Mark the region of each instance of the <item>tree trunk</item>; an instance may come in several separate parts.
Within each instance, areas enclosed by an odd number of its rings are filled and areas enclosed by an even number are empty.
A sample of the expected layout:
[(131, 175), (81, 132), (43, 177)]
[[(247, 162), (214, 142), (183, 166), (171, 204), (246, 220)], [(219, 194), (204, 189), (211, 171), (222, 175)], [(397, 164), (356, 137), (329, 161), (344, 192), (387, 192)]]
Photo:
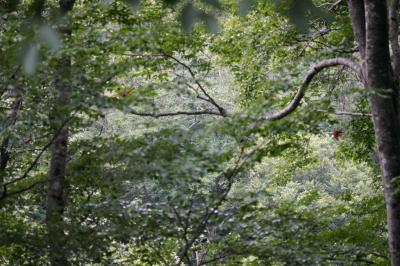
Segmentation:
[(392, 61), (394, 77), (396, 83), (399, 83), (400, 73), (400, 46), (398, 40), (398, 30), (399, 26), (398, 21), (398, 16), (399, 0), (392, 0), (390, 1), (389, 2), (388, 10), (389, 20), (389, 34), (390, 44), (392, 52)]
[[(71, 61), (68, 56), (65, 56), (58, 61), (57, 72), (58, 76), (55, 84), (55, 88), (58, 93), (50, 119), (51, 123), (54, 127), (55, 137), (51, 147), (51, 157), (48, 180), (47, 205), (46, 221), (49, 244), (50, 258), (51, 265), (56, 266), (61, 266), (68, 265), (67, 255), (64, 247), (66, 239), (64, 230), (63, 215), (65, 204), (65, 178), (67, 162), (68, 140), (68, 127), (64, 124), (70, 115), (69, 108), (69, 96), (70, 90), (68, 77), (70, 77)], [(60, 0), (60, 12), (64, 17), (72, 8), (75, 0)], [(65, 26), (61, 30), (65, 41), (71, 34), (69, 27)]]
[(398, 118), (396, 103), (397, 94), (393, 78), (389, 48), (389, 42), (388, 15), (386, 2), (381, 0), (364, 0), (366, 28), (365, 72), (367, 79), (367, 84), (370, 95), (370, 102), (373, 119), (376, 140), (378, 147), (379, 160), (383, 181), (387, 212), (387, 218), (389, 245), (391, 264), (394, 266), (400, 266), (400, 194), (396, 190), (398, 182), (397, 178), (400, 174), (400, 126)]
[(349, 13), (350, 15), (353, 32), (354, 38), (355, 40), (358, 45), (359, 50), (362, 60), (364, 60), (365, 56), (366, 34), (365, 23), (365, 19), (364, 0), (349, 0), (348, 3)]
[[(65, 205), (65, 199), (64, 195), (65, 183), (66, 161), (67, 154), (68, 132), (68, 128), (62, 128), (59, 132), (52, 145), (51, 150), (51, 158), (48, 182), (47, 205), (47, 216), (46, 218), (48, 235), (50, 252), (50, 257), (51, 265), (68, 265), (67, 257), (64, 250), (65, 237), (63, 219), (63, 213)], [(62, 90), (60, 86), (59, 90)]]

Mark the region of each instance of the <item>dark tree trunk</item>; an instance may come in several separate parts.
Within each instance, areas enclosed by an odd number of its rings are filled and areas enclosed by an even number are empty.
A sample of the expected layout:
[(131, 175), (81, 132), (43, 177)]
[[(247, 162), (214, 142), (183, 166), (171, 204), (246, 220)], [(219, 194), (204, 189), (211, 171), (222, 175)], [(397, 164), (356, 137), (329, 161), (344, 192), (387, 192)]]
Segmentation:
[(68, 132), (68, 128), (62, 128), (59, 132), (52, 145), (51, 150), (51, 158), (48, 182), (47, 209), (47, 218), (46, 216), (50, 253), (50, 257), (51, 265), (68, 265), (67, 257), (64, 250), (65, 238), (63, 219), (63, 213), (65, 205), (65, 199), (64, 195), (65, 185), (66, 160), (67, 154)]
[[(378, 0), (349, 0), (349, 10), (353, 28), (355, 40), (358, 42), (366, 80), (365, 85), (369, 92), (369, 97), (373, 120), (376, 140), (378, 147), (379, 160), (383, 181), (387, 212), (387, 218), (389, 245), (391, 264), (394, 266), (400, 266), (400, 195), (397, 191), (397, 179), (400, 175), (400, 123), (398, 118), (397, 97), (398, 84), (394, 78), (389, 47), (389, 43), (391, 43), (394, 59), (394, 66), (397, 72), (397, 67), (396, 63), (398, 54), (397, 31), (397, 20), (394, 20), (393, 8), (397, 9), (397, 3), (390, 2), (389, 15), (386, 1)], [(389, 16), (391, 18), (389, 32)], [(359, 22), (365, 20), (365, 24)], [(396, 43), (393, 41), (396, 35)], [(361, 17), (364, 11), (364, 18)], [(360, 6), (364, 2), (364, 7)]]
[[(46, 223), (49, 242), (50, 260), (51, 265), (56, 266), (61, 266), (68, 265), (68, 261), (66, 251), (64, 247), (66, 239), (63, 218), (63, 214), (65, 206), (65, 179), (67, 162), (68, 142), (68, 127), (64, 124), (70, 115), (69, 108), (69, 96), (70, 90), (68, 78), (70, 77), (71, 65), (71, 61), (68, 56), (64, 56), (58, 63), (57, 70), (58, 76), (55, 84), (55, 88), (58, 94), (50, 119), (54, 127), (54, 131), (56, 135), (51, 146), (51, 158), (49, 170), (48, 185)], [(72, 8), (75, 0), (59, 0), (61, 15), (66, 15)], [(67, 25), (61, 28), (61, 32), (64, 37), (64, 42), (70, 36), (71, 32)]]
[(351, 20), (354, 38), (358, 45), (359, 50), (362, 60), (365, 58), (366, 33), (365, 24), (365, 19), (364, 0), (349, 0), (348, 2), (348, 6)]
[(379, 158), (384, 187), (387, 212), (387, 218), (389, 245), (391, 264), (394, 266), (400, 266), (400, 195), (396, 188), (398, 184), (397, 179), (400, 175), (400, 129), (396, 105), (397, 91), (392, 75), (391, 64), (389, 49), (388, 18), (387, 7), (385, 1), (379, 0), (365, 0), (366, 22), (366, 69), (368, 86), (371, 91), (370, 101), (373, 118), (375, 134), (378, 147)]
[(399, 26), (398, 21), (398, 14), (399, 0), (392, 0), (390, 1), (389, 2), (388, 10), (389, 20), (389, 34), (390, 44), (392, 52), (392, 61), (394, 77), (396, 83), (399, 83), (400, 71), (400, 46), (398, 40), (398, 30)]

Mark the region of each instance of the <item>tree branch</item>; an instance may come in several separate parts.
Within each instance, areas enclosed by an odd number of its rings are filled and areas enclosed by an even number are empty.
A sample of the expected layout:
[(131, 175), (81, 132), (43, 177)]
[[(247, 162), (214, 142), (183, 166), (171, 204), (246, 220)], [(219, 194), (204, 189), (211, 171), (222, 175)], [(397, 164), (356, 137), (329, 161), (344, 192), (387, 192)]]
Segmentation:
[(194, 112), (188, 111), (182, 111), (163, 113), (159, 113), (157, 114), (155, 113), (139, 112), (131, 110), (130, 113), (138, 116), (151, 117), (156, 118), (173, 116), (186, 115), (190, 115), (188, 116), (195, 115), (212, 115), (221, 116), (225, 116), (227, 115), (223, 115), (219, 112), (211, 111), (207, 110), (199, 111), (192, 111)]
[[(236, 161), (235, 162), (234, 166), (231, 170), (224, 173), (223, 174), (228, 182), (227, 187), (220, 193), (219, 198), (215, 203), (215, 204), (210, 210), (206, 208), (205, 212), (192, 237), (187, 241), (185, 243), (180, 249), (178, 253), (179, 260), (176, 265), (181, 265), (182, 261), (187, 255), (187, 253), (193, 245), (198, 237), (202, 234), (208, 223), (211, 217), (215, 215), (217, 210), (221, 207), (222, 204), (226, 199), (233, 185), (235, 176), (239, 173), (240, 169), (244, 166), (244, 162), (241, 161), (244, 160), (244, 150), (242, 149)], [(248, 154), (248, 158), (257, 150), (255, 149)]]
[(198, 87), (206, 97), (205, 98), (204, 98), (200, 96), (198, 96), (199, 99), (206, 100), (204, 99), (206, 98), (208, 102), (215, 106), (218, 110), (220, 114), (220, 116), (226, 117), (227, 115), (227, 111), (221, 106), (211, 97), (197, 78), (195, 73), (190, 66), (186, 64), (174, 56), (172, 55), (166, 54), (160, 53), (162, 54), (137, 54), (130, 53), (126, 54), (123, 54), (128, 56), (149, 57), (162, 57), (170, 59), (174, 61), (186, 69), (189, 73)]
[[(7, 186), (23, 180), (27, 178), (28, 174), (32, 171), (39, 161), (44, 152), (51, 146), (54, 141), (61, 131), (65, 126), (71, 119), (73, 117), (70, 117), (70, 118), (63, 122), (63, 123), (60, 128), (56, 131), (53, 137), (40, 151), (36, 156), (29, 166), (21, 176), (3, 184), (3, 191), (2, 195), (0, 199), (1, 200), (11, 195), (16, 194), (15, 192), (9, 193), (7, 195)], [(22, 193), (28, 189), (24, 190), (21, 190)]]
[(351, 116), (372, 117), (372, 115), (371, 113), (355, 112), (340, 111), (336, 112), (331, 112), (327, 110), (322, 110), (318, 109), (313, 111), (323, 113), (328, 113), (339, 116)]
[(294, 111), (299, 105), (304, 96), (304, 94), (309, 85), (315, 76), (324, 69), (327, 68), (337, 66), (344, 66), (354, 71), (359, 76), (361, 80), (365, 80), (364, 79), (361, 66), (357, 63), (349, 59), (343, 58), (336, 58), (324, 60), (317, 64), (308, 72), (304, 81), (302, 85), (292, 100), (287, 107), (282, 110), (272, 114), (266, 116), (266, 120), (274, 121), (282, 118), (288, 115)]
[(22, 188), (18, 190), (12, 191), (8, 193), (7, 192), (6, 187), (5, 190), (3, 191), (3, 195), (0, 197), (0, 201), (8, 197), (25, 192), (35, 187), (36, 185), (46, 183), (47, 180), (41, 180), (36, 182), (35, 182), (28, 186), (24, 188)]
[[(317, 64), (308, 72), (302, 85), (288, 106), (279, 112), (267, 115), (265, 119), (272, 121), (280, 119), (292, 113), (300, 104), (306, 90), (313, 79), (319, 72), (326, 68), (338, 66), (343, 66), (353, 70), (362, 81), (365, 81), (363, 74), (362, 68), (358, 63), (346, 58), (335, 58), (324, 60)], [(133, 115), (152, 117), (157, 118), (162, 117), (182, 115), (215, 115), (224, 117), (228, 116), (226, 110), (216, 103), (214, 99), (210, 96), (198, 80), (197, 81), (196, 75), (190, 66), (189, 66), (172, 55), (162, 54), (125, 54), (130, 56), (157, 57), (161, 57), (170, 58), (188, 70), (196, 84), (206, 97), (198, 95), (197, 98), (208, 102), (217, 108), (219, 112), (216, 112), (208, 110), (191, 112), (189, 111), (183, 111), (163, 113), (155, 114), (157, 113), (148, 113), (144, 112), (130, 111)], [(336, 115), (353, 115), (349, 112), (340, 112)], [(353, 114), (357, 116), (361, 114)]]
[(335, 3), (331, 4), (331, 5), (328, 10), (331, 11), (335, 10), (343, 1), (344, 0), (337, 0)]
[(201, 84), (197, 79), (195, 74), (191, 67), (181, 61), (175, 57), (171, 55), (164, 54), (164, 56), (173, 60), (184, 67), (185, 68), (186, 68), (199, 88), (203, 93), (209, 100), (209, 102), (215, 106), (218, 109), (222, 116), (226, 116), (227, 114), (225, 109), (218, 104), (216, 102), (207, 92)]

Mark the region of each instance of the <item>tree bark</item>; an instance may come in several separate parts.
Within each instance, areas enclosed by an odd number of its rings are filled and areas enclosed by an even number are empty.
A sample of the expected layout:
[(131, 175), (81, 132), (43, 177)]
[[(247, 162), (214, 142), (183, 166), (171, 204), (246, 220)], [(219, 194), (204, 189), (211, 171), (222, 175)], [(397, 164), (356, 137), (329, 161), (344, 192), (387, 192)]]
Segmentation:
[(384, 189), (387, 211), (387, 219), (390, 257), (392, 266), (400, 266), (400, 194), (397, 190), (400, 173), (400, 126), (397, 117), (395, 82), (393, 80), (389, 47), (389, 35), (387, 6), (385, 1), (379, 0), (364, 0), (366, 27), (366, 49), (365, 54), (367, 85), (370, 92), (370, 102), (373, 118), (376, 142), (377, 141), (380, 166), (383, 179)]
[[(67, 162), (68, 142), (68, 127), (63, 125), (70, 115), (69, 108), (69, 96), (70, 90), (68, 78), (70, 77), (71, 61), (68, 56), (64, 56), (58, 61), (57, 70), (58, 77), (54, 85), (58, 95), (55, 102), (52, 114), (49, 119), (54, 127), (55, 134), (57, 134), (51, 146), (51, 159), (49, 169), (48, 184), (46, 221), (49, 244), (50, 262), (52, 266), (61, 266), (68, 265), (68, 261), (66, 251), (64, 247), (66, 239), (64, 229), (63, 214), (65, 206), (65, 179)], [(60, 13), (64, 16), (73, 9), (74, 0), (60, 0)], [(63, 35), (65, 41), (72, 34), (68, 25), (62, 27), (60, 31)], [(61, 127), (63, 128), (57, 133), (55, 132)]]
[[(66, 162), (68, 142), (68, 128), (64, 127), (55, 139), (51, 148), (51, 158), (48, 182), (47, 205), (47, 214), (46, 221), (48, 234), (50, 253), (50, 259), (51, 265), (68, 265), (67, 257), (64, 249), (65, 237), (63, 219), (63, 213), (65, 206), (65, 195), (64, 197), (65, 184)], [(60, 101), (66, 99), (60, 95)], [(59, 87), (58, 90), (62, 90), (64, 88)], [(68, 94), (62, 94), (65, 96)]]
[(354, 39), (357, 44), (358, 44), (359, 50), (362, 60), (365, 58), (366, 33), (365, 24), (365, 19), (364, 0), (349, 0), (348, 3), (349, 12), (353, 31)]
[(392, 52), (392, 58), (393, 70), (394, 78), (397, 83), (399, 82), (400, 74), (400, 47), (398, 39), (398, 26), (399, 28), (398, 19), (398, 14), (399, 0), (390, 0), (389, 3), (388, 7), (389, 23), (389, 34), (390, 44)]

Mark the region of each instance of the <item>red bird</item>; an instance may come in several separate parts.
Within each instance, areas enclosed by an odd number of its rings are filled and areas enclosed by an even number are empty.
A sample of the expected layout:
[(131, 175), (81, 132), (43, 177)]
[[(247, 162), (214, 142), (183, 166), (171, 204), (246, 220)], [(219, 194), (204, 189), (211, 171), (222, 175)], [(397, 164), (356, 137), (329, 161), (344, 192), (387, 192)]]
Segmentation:
[(332, 134), (333, 134), (333, 138), (337, 141), (339, 140), (339, 138), (343, 136), (343, 131), (339, 129), (334, 128)]

